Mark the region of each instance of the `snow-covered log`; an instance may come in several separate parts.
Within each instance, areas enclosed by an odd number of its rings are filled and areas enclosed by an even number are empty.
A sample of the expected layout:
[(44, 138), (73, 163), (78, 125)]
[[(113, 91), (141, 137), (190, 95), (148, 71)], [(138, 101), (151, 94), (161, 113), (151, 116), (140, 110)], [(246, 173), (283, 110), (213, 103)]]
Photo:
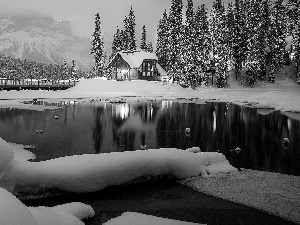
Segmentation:
[(0, 162), (0, 170), (1, 174), (0, 181), (0, 186), (12, 192), (16, 192), (30, 190), (36, 190), (50, 188), (56, 188), (67, 191), (74, 192), (92, 192), (103, 189), (112, 185), (117, 185), (143, 178), (149, 178), (165, 175), (173, 177), (177, 179), (186, 179), (186, 178), (199, 175), (206, 176), (211, 173), (237, 171), (237, 169), (231, 166), (223, 154), (212, 152), (208, 152), (194, 153), (177, 149), (155, 149), (144, 151), (118, 152), (98, 154), (92, 154), (68, 156), (39, 162), (17, 161), (13, 159), (13, 152), (5, 149), (1, 151)]

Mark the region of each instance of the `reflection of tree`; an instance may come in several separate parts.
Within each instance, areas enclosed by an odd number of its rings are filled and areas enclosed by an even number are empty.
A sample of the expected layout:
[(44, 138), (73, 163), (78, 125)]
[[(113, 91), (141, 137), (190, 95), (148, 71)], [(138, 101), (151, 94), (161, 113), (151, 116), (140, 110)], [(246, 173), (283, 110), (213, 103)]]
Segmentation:
[[(151, 133), (155, 128), (157, 124), (157, 119), (160, 115), (160, 109), (153, 107), (152, 103), (139, 103), (130, 107), (130, 112), (127, 118), (123, 120), (123, 122), (113, 130), (114, 141), (117, 145), (122, 147), (127, 150), (136, 150), (136, 147), (140, 147), (141, 145), (145, 145), (147, 141), (147, 137), (151, 135)], [(139, 139), (140, 145), (135, 146), (136, 141), (135, 138), (136, 136), (141, 138)]]
[(123, 132), (116, 132), (116, 130), (113, 130), (113, 139), (115, 144), (116, 142), (117, 146), (117, 151), (132, 151), (136, 150), (135, 145), (135, 131), (132, 130)]
[[(205, 105), (189, 104), (173, 104), (173, 108), (164, 109), (165, 113), (161, 117), (158, 122), (157, 129), (157, 147), (172, 147), (184, 149), (195, 146), (199, 146), (202, 151), (214, 151), (219, 150), (224, 153), (231, 163), (238, 167), (247, 168), (254, 168), (290, 174), (300, 174), (298, 162), (300, 161), (300, 152), (292, 152), (292, 149), (300, 149), (300, 123), (296, 121), (292, 121), (283, 116), (278, 112), (274, 112), (267, 115), (262, 115), (258, 114), (256, 109), (237, 105), (213, 102)], [(290, 141), (289, 147), (285, 149), (282, 143), (284, 137), (288, 137)], [(190, 137), (184, 134), (184, 129), (190, 126), (191, 132)], [(243, 150), (239, 153), (231, 151), (237, 147), (239, 147)]]
[[(210, 130), (211, 128), (210, 115), (207, 109), (207, 105), (193, 104), (181, 104), (175, 103), (172, 108), (164, 109), (165, 112), (158, 122), (157, 131), (157, 148), (166, 147), (172, 147), (184, 149), (194, 146), (198, 146), (202, 149), (206, 149), (207, 145), (209, 139), (211, 134)], [(190, 136), (185, 134), (185, 128), (191, 128)]]
[(96, 153), (100, 153), (101, 152), (101, 148), (103, 141), (103, 137), (104, 133), (103, 132), (105, 129), (105, 111), (104, 107), (97, 107), (94, 113), (95, 113), (95, 126), (93, 129), (93, 130), (94, 148)]
[(124, 125), (129, 118), (131, 113), (131, 106), (127, 104), (113, 104), (109, 105), (110, 118), (112, 121), (112, 133), (113, 143), (115, 143), (117, 148), (116, 150), (119, 151), (131, 151), (136, 150), (135, 147), (135, 134), (134, 130), (128, 130), (123, 132), (119, 132), (120, 128)]
[[(262, 115), (258, 114), (256, 109), (247, 108), (235, 105), (231, 105), (232, 110), (230, 114), (229, 133), (231, 133), (231, 143), (236, 143), (229, 149), (233, 149), (237, 146), (241, 147), (242, 151), (241, 153), (237, 154), (233, 152), (227, 152), (227, 157), (234, 162), (237, 167), (252, 168), (290, 174), (296, 173), (300, 174), (299, 168), (291, 167), (294, 157), (289, 149), (284, 149), (284, 146), (282, 145), (283, 137), (290, 137), (290, 140), (297, 136), (299, 137), (299, 132), (289, 130), (287, 117), (282, 116), (279, 112), (274, 112), (267, 115)], [(298, 141), (294, 140), (291, 143), (290, 149), (294, 149), (294, 144)], [(300, 124), (296, 122), (292, 124)]]

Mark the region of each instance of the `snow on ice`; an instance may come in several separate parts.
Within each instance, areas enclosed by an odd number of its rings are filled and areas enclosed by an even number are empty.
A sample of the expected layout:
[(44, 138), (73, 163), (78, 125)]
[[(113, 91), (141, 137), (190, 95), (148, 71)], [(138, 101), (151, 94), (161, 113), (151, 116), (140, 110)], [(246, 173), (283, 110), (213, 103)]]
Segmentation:
[(57, 206), (51, 207), (27, 207), (18, 199), (12, 194), (6, 190), (0, 187), (0, 224), (3, 225), (62, 225), (60, 224), (69, 225), (84, 225), (84, 223), (80, 220), (94, 216), (94, 210), (89, 206), (82, 203), (75, 202)]
[[(14, 160), (23, 161), (31, 160), (36, 158), (35, 154), (29, 151), (24, 149), (24, 145), (20, 144), (11, 143), (7, 142), (0, 137), (0, 146), (2, 150), (4, 149), (13, 151)], [(0, 167), (1, 169), (1, 165)]]
[(125, 212), (120, 216), (112, 219), (105, 223), (103, 224), (106, 225), (142, 225), (140, 224), (147, 225), (152, 225), (156, 224), (163, 225), (195, 225), (199, 223), (195, 223), (176, 220), (163, 218), (157, 217), (151, 215), (147, 215), (139, 213), (133, 212)]

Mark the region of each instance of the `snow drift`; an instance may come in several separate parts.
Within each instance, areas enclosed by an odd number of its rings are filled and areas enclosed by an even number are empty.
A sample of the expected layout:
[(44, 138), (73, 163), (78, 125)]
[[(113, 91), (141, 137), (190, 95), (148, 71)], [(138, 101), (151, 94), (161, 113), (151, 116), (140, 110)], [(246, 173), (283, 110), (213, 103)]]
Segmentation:
[(27, 207), (19, 200), (16, 197), (6, 190), (0, 187), (0, 224), (3, 225), (62, 225), (60, 224), (69, 225), (84, 225), (82, 219), (94, 216), (94, 211), (91, 206), (76, 202), (72, 203), (65, 204), (52, 207)]
[(105, 153), (96, 155), (92, 154), (68, 156), (39, 162), (17, 161), (13, 159), (13, 152), (4, 149), (0, 151), (0, 186), (12, 192), (16, 192), (30, 190), (29, 191), (50, 188), (56, 188), (67, 191), (74, 192), (92, 192), (100, 190), (112, 185), (117, 185), (143, 178), (147, 178), (158, 177), (162, 175), (170, 176), (180, 180), (199, 175), (204, 176), (215, 173), (224, 172), (236, 171), (237, 169), (230, 165), (223, 154), (211, 152), (206, 152), (194, 153), (177, 149), (155, 149), (143, 151)]
[(139, 224), (147, 225), (152, 225), (156, 224), (163, 225), (201, 225), (197, 223), (195, 223), (182, 221), (157, 217), (151, 215), (147, 215), (139, 213), (133, 212), (125, 212), (120, 216), (112, 219), (105, 223), (103, 224), (106, 225), (141, 225)]
[[(11, 143), (7, 142), (0, 137), (0, 150), (7, 149), (5, 150), (13, 151), (13, 156), (14, 160), (23, 161), (31, 160), (36, 158), (35, 154), (29, 151), (24, 149), (24, 145), (13, 143)], [(1, 169), (1, 165), (0, 167)]]

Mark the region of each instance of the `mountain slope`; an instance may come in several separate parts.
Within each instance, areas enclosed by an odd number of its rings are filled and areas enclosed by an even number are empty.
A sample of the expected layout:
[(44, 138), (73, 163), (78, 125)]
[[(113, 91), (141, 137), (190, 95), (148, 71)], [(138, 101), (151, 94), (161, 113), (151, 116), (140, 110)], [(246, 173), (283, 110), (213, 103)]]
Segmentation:
[(78, 68), (84, 70), (90, 70), (93, 65), (93, 58), (90, 53), (91, 45), (91, 40), (88, 38), (81, 38), (72, 34), (71, 23), (67, 21), (57, 22), (50, 17), (32, 16), (0, 16), (0, 53), (17, 58), (32, 60), (37, 62), (62, 64), (65, 57), (68, 57), (68, 63), (71, 63), (73, 58)]

